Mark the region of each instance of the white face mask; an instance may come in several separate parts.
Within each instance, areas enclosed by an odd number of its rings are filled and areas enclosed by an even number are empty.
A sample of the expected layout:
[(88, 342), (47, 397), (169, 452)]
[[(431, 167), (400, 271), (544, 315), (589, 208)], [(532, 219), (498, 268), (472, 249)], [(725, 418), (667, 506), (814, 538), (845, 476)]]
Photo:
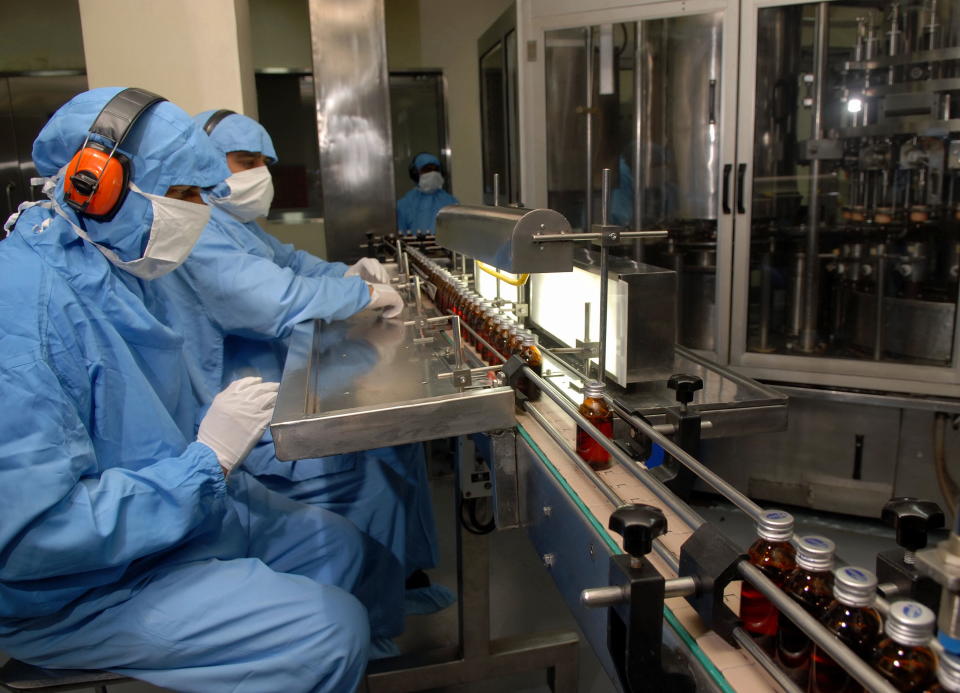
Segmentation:
[(274, 195), (274, 191), (271, 174), (266, 166), (258, 166), (253, 168), (234, 173), (225, 180), (231, 192), (226, 196), (219, 198), (211, 197), (209, 201), (243, 222), (248, 222), (267, 215)]
[(421, 174), (418, 180), (418, 188), (425, 193), (433, 193), (440, 189), (443, 185), (444, 179), (441, 173), (437, 171), (429, 171), (429, 172)]
[(142, 279), (149, 280), (157, 278), (170, 272), (186, 260), (210, 218), (210, 208), (206, 205), (145, 193), (131, 182), (129, 188), (151, 201), (153, 219), (143, 257), (132, 261), (124, 261), (112, 250), (96, 243), (57, 206), (57, 212), (69, 222), (79, 236), (93, 245), (114, 265)]

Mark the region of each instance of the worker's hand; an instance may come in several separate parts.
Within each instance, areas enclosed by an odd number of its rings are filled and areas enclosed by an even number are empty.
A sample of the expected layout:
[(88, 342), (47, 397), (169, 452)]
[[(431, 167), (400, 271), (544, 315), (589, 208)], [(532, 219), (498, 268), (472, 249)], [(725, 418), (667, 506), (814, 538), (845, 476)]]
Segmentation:
[(358, 276), (362, 279), (368, 282), (382, 284), (388, 284), (390, 281), (390, 276), (385, 267), (378, 260), (371, 258), (362, 258), (347, 269), (344, 276)]
[(217, 395), (200, 424), (197, 440), (211, 448), (216, 455), (225, 475), (241, 463), (262, 435), (271, 418), (276, 401), (279, 384), (272, 382), (265, 382), (259, 377), (245, 377), (233, 382)]
[(383, 317), (388, 318), (393, 318), (399, 316), (404, 306), (403, 301), (398, 292), (391, 286), (386, 284), (370, 283), (370, 302), (367, 307), (371, 309), (383, 308)]

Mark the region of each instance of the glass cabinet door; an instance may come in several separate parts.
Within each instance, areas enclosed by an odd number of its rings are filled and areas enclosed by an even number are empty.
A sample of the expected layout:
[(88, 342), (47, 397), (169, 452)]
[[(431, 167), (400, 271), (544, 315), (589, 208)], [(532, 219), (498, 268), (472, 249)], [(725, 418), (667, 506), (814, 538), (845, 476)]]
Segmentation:
[(480, 78), (480, 96), (484, 203), (490, 205), (494, 202), (493, 175), (500, 174), (499, 204), (520, 203), (519, 125), (518, 106), (518, 69), (516, 19), (516, 8), (511, 5), (478, 40), (478, 51)]
[[(726, 360), (729, 272), (732, 215), (723, 213), (730, 205), (723, 198), (723, 160), (733, 158), (736, 81), (736, 6), (715, 3), (662, 3), (637, 6), (629, 21), (604, 22), (605, 12), (587, 13), (591, 25), (546, 27), (543, 38), (546, 203), (566, 216), (574, 228), (587, 228), (602, 221), (602, 169), (611, 170), (608, 222), (632, 229), (667, 229), (670, 235), (665, 240), (624, 243), (613, 252), (630, 259), (678, 271), (678, 343)], [(537, 298), (535, 276), (533, 294)]]
[(957, 379), (955, 351), (960, 235), (960, 3), (931, 0), (903, 3), (890, 0), (842, 1), (794, 4), (745, 3), (742, 46), (740, 155), (737, 170), (738, 232), (734, 321), (734, 362), (762, 370), (765, 376), (788, 380), (811, 380), (811, 373), (831, 373), (831, 383), (889, 387), (891, 377), (906, 382), (900, 388), (921, 392)]

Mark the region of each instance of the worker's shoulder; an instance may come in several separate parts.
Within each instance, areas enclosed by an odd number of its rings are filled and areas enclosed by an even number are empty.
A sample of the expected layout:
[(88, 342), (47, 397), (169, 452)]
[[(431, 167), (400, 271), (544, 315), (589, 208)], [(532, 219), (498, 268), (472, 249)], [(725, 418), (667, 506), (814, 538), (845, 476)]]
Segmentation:
[(41, 309), (47, 304), (51, 292), (49, 272), (36, 253), (16, 236), (12, 236), (0, 243), (0, 354), (5, 365), (12, 367), (40, 353), (42, 329)]
[(47, 354), (51, 348), (56, 350), (65, 343), (76, 341), (71, 338), (64, 338), (65, 333), (82, 329), (89, 317), (66, 277), (52, 267), (47, 256), (38, 249), (33, 237), (18, 228), (6, 239), (0, 242), (0, 353), (7, 364), (23, 359), (13, 359), (15, 354)]
[(402, 196), (398, 202), (398, 204), (403, 203), (409, 203), (418, 199), (423, 194), (418, 188), (414, 187), (409, 190)]

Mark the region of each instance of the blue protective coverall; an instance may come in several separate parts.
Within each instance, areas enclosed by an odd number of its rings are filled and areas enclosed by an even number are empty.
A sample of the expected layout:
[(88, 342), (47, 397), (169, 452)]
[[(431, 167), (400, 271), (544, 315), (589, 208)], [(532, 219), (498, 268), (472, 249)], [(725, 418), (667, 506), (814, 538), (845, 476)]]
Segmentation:
[[(360, 535), (349, 522), (329, 512), (286, 499), (243, 475), (226, 483), (213, 450), (195, 440), (198, 402), (183, 355), (183, 340), (157, 317), (164, 312), (151, 285), (114, 266), (47, 204), (25, 208), (8, 239), (0, 243), (0, 397), (7, 405), (0, 443), (0, 650), (25, 661), (50, 668), (106, 668), (179, 691), (353, 691), (363, 674), (369, 637), (364, 607), (345, 590), (354, 590), (364, 569)], [(133, 180), (144, 192), (162, 195), (171, 184), (213, 186), (227, 176), (223, 164), (185, 114), (170, 103), (160, 103), (140, 118), (122, 148), (132, 161)], [(105, 88), (78, 95), (53, 116), (34, 144), (34, 159), (41, 170), (58, 169), (81, 145), (90, 124), (117, 88)], [(151, 201), (131, 190), (111, 222), (82, 221), (62, 203), (62, 180), (54, 195), (73, 222), (84, 227), (91, 238), (129, 260), (141, 254), (152, 220)]]
[[(255, 373), (273, 377), (281, 371), (284, 350), (275, 340), (289, 336), (296, 324), (309, 319), (341, 320), (363, 309), (370, 300), (364, 280), (343, 276), (348, 266), (323, 260), (282, 243), (252, 222), (244, 223), (214, 206), (212, 218), (184, 266), (160, 280), (170, 287), (172, 311), (198, 360), (197, 369), (208, 390), (218, 389), (226, 380)], [(382, 587), (382, 619), (370, 614), (375, 635), (392, 636), (402, 631), (402, 591), (404, 575), (417, 568), (431, 568), (437, 564), (436, 534), (422, 445), (409, 445), (291, 463), (277, 461), (268, 437), (250, 456), (243, 467), (266, 485), (284, 495), (339, 512), (391, 552), (403, 566), (391, 584)], [(268, 134), (258, 122), (236, 113), (223, 119), (209, 136), (224, 155), (231, 151), (259, 151), (274, 162), (277, 158)], [(364, 368), (365, 353), (375, 358), (375, 350), (355, 339), (350, 360)], [(340, 358), (324, 377), (332, 379), (353, 367)], [(211, 111), (194, 117), (199, 126), (207, 121)], [(270, 346), (259, 347), (254, 340), (270, 340)], [(450, 600), (433, 596), (433, 603)]]
[[(397, 203), (397, 224), (398, 232), (402, 234), (414, 234), (418, 232), (429, 233), (435, 233), (435, 222), (437, 213), (443, 206), (460, 204), (456, 197), (442, 189), (429, 193), (425, 193), (415, 186), (402, 197)], [(439, 160), (431, 154), (421, 153), (414, 158), (413, 166), (419, 171), (423, 167), (429, 164), (440, 165)]]

